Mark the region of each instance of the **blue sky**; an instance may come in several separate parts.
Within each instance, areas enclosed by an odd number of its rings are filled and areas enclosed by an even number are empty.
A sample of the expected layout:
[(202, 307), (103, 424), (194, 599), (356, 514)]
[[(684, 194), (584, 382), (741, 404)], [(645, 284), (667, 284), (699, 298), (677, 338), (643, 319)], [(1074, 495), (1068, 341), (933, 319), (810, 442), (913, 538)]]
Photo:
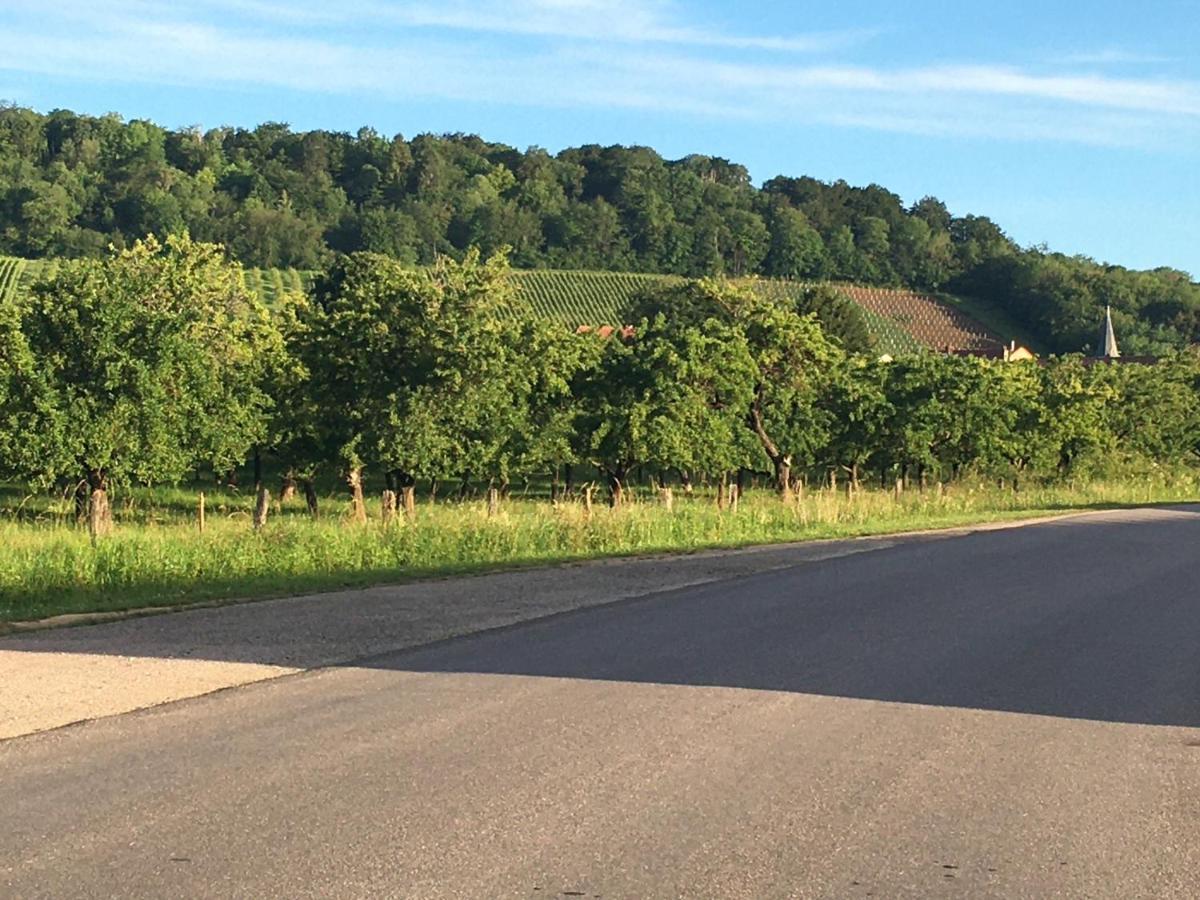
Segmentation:
[(536, 144), (555, 151), (579, 143), (646, 143), (671, 158), (700, 151), (747, 164), (757, 182), (779, 173), (882, 184), (910, 202), (934, 193), (958, 213), (988, 214), (1017, 240), (1135, 267), (1174, 266), (1200, 275), (1200, 63), (1192, 48), (1200, 23), (1196, 2), (923, 2), (792, 3), (649, 0), (190, 0), (4, 0), (0, 5), (0, 97), (45, 111), (54, 108), (148, 118), (169, 126), (290, 122), (294, 127), (354, 130), (366, 123), (385, 133), (470, 132), (522, 147)]

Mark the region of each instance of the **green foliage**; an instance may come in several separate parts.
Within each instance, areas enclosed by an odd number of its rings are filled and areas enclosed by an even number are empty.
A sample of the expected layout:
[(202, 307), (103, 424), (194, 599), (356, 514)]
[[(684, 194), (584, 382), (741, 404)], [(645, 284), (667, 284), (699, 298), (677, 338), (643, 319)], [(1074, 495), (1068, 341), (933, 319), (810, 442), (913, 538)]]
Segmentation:
[[(1141, 273), (1039, 250), (1021, 250), (986, 216), (953, 216), (937, 198), (927, 197), (908, 207), (886, 188), (779, 175), (757, 189), (744, 167), (723, 159), (697, 155), (668, 161), (648, 147), (577, 147), (553, 156), (538, 148), (521, 151), (471, 135), (382, 136), (373, 131), (296, 133), (275, 122), (252, 129), (168, 130), (147, 122), (0, 106), (0, 253), (24, 258), (103, 257), (110, 243), (121, 249), (144, 235), (187, 232), (201, 240), (222, 242), (245, 266), (322, 270), (337, 253), (378, 252), (410, 264), (431, 264), (439, 254), (461, 258), (474, 246), (489, 254), (507, 246), (519, 268), (628, 271), (679, 276), (765, 276), (798, 282), (837, 281), (979, 296), (1053, 352), (1075, 352), (1095, 342), (1095, 326), (1110, 303), (1130, 353), (1158, 354), (1200, 340), (1200, 287), (1185, 273), (1162, 269)], [(606, 324), (587, 306), (578, 324)]]
[(660, 472), (672, 469), (702, 473), (723, 473), (744, 464), (744, 419), (755, 375), (744, 333), (719, 313), (699, 321), (659, 314), (641, 320), (630, 337), (617, 333), (606, 339), (595, 369), (581, 371), (579, 389), (582, 410), (579, 428), (584, 457), (606, 473), (617, 500), (633, 466), (643, 465)]
[(416, 270), (375, 254), (355, 254), (342, 260), (319, 283), (298, 354), (310, 373), (318, 428), (333, 458), (340, 458), (351, 471), (376, 466), (406, 479), (451, 475), (507, 479), (514, 452), (514, 435), (527, 429), (533, 366), (527, 365), (520, 317), (512, 315), (519, 302), (512, 290), (505, 258), (499, 254), (482, 264), (473, 252), (462, 263), (443, 257), (430, 269)]
[(635, 308), (647, 320), (660, 318), (692, 327), (711, 321), (723, 322), (745, 346), (750, 358), (749, 399), (739, 414), (774, 467), (782, 489), (786, 490), (794, 461), (809, 461), (825, 436), (824, 426), (815, 405), (826, 370), (840, 357), (840, 350), (826, 338), (814, 315), (801, 315), (795, 302), (780, 302), (755, 289), (754, 285), (707, 279), (647, 294)]
[[(532, 270), (512, 273), (520, 291), (529, 301), (536, 315), (572, 327), (588, 327), (625, 325), (637, 320), (645, 297), (651, 295), (671, 296), (672, 289), (686, 286), (686, 280), (678, 277), (615, 272), (572, 272)], [(735, 281), (764, 298), (794, 310), (802, 315), (814, 314), (827, 334), (849, 352), (866, 352), (876, 347), (878, 334), (881, 343), (901, 351), (916, 351), (917, 345), (909, 338), (895, 337), (895, 327), (861, 308), (833, 286), (755, 278)]]
[[(624, 324), (632, 321), (633, 308), (644, 294), (686, 282), (678, 276), (596, 271), (515, 270), (510, 273), (521, 299), (518, 310), (528, 305), (538, 318), (571, 328)], [(754, 290), (781, 303), (794, 304), (801, 313), (815, 312), (824, 330), (850, 352), (872, 351), (894, 355), (919, 352), (923, 345), (900, 324), (861, 306), (841, 286), (752, 278), (743, 281)], [(285, 294), (311, 292), (319, 273), (292, 269), (243, 269), (244, 286), (257, 294), (269, 307), (277, 304)], [(54, 272), (59, 260), (23, 260), (0, 256), (0, 271), (9, 262), (18, 273), (12, 291), (19, 295), (29, 291), (37, 277)]]
[(202, 462), (225, 468), (242, 462), (250, 445), (262, 438), (265, 415), (271, 402), (261, 389), (264, 362), (282, 350), (279, 338), (259, 301), (242, 289), (239, 269), (227, 263), (218, 247), (172, 237), (163, 245), (151, 237), (104, 260), (65, 263), (50, 280), (40, 282), (15, 309), (20, 341), (7, 340), (11, 414), (21, 425), (25, 450), (8, 463), (27, 477), (49, 482), (88, 475), (96, 487), (106, 483), (172, 481)]
[(876, 343), (863, 309), (849, 299), (835, 287), (827, 284), (809, 284), (775, 281), (754, 281), (751, 286), (757, 294), (790, 309), (803, 316), (813, 315), (826, 336), (836, 341), (843, 350), (850, 353), (866, 353), (875, 349)]

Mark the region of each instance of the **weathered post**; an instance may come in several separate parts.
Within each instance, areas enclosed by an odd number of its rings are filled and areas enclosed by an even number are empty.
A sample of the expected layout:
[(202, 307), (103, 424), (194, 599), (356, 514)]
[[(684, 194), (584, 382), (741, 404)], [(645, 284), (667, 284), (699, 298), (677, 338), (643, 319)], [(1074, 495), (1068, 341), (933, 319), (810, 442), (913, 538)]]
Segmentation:
[(253, 527), (256, 531), (260, 530), (265, 526), (268, 516), (270, 501), (270, 495), (269, 491), (264, 484), (260, 484), (256, 497), (256, 501), (253, 518)]
[(487, 514), (488, 518), (494, 518), (498, 515), (499, 509), (499, 492), (494, 485), (489, 485), (487, 497)]
[(88, 528), (93, 544), (101, 537), (111, 532), (113, 526), (111, 509), (107, 492), (107, 481), (106, 474), (102, 471), (97, 470), (89, 472), (88, 479), (89, 494), (88, 505)]
[(385, 489), (382, 494), (381, 501), (381, 519), (385, 525), (391, 523), (394, 519), (397, 509), (397, 497), (395, 491), (389, 489)]
[(198, 498), (198, 529), (200, 534), (204, 534), (206, 525), (205, 516), (205, 495), (203, 491), (200, 491)]
[(662, 486), (659, 490), (660, 503), (664, 510), (669, 513), (673, 512), (673, 490), (668, 486)]
[(352, 496), (352, 520), (357, 523), (365, 523), (367, 519), (365, 506), (360, 468), (354, 466), (347, 474), (347, 480)]
[(89, 498), (88, 521), (89, 532), (93, 545), (101, 537), (107, 535), (112, 529), (111, 513), (106, 492), (97, 488), (92, 490)]

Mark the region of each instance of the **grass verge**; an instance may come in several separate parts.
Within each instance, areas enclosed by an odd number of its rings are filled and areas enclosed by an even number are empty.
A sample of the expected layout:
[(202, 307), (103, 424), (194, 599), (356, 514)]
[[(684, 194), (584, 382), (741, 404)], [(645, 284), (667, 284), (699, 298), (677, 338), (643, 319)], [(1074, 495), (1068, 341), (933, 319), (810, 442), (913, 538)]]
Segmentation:
[(28, 620), (59, 614), (110, 611), (295, 594), (408, 580), (589, 559), (891, 533), (1042, 516), (1072, 511), (1195, 500), (1200, 485), (1191, 474), (1145, 478), (1136, 482), (1097, 482), (1014, 491), (979, 485), (963, 485), (896, 496), (889, 492), (863, 491), (853, 496), (821, 490), (786, 505), (767, 492), (749, 493), (737, 511), (719, 511), (708, 497), (678, 498), (671, 513), (647, 498), (633, 501), (620, 510), (597, 508), (589, 515), (580, 504), (517, 500), (505, 501), (498, 516), (489, 519), (482, 503), (420, 504), (413, 520), (352, 526), (332, 517), (314, 523), (295, 511), (273, 517), (264, 531), (255, 533), (241, 514), (213, 520), (203, 535), (186, 518), (176, 515), (125, 525), (93, 547), (84, 531), (49, 520), (0, 523), (0, 621)]

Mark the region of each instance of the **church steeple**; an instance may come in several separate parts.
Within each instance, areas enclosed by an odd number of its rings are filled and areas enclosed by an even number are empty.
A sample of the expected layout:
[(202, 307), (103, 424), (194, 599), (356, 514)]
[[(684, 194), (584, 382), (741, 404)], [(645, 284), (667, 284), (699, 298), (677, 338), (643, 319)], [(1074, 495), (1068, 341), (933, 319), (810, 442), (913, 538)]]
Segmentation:
[(1102, 338), (1102, 351), (1097, 355), (1102, 358), (1120, 358), (1120, 353), (1115, 335), (1111, 315), (1111, 307), (1106, 307), (1106, 313), (1104, 331)]

